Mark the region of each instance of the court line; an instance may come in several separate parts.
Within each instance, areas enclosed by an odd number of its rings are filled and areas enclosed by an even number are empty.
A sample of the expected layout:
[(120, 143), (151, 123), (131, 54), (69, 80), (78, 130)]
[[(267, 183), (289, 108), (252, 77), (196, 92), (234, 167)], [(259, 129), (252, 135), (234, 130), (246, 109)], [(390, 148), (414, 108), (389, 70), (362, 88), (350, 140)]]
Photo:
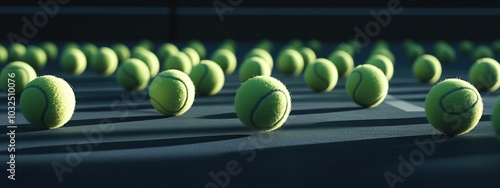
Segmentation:
[(406, 112), (424, 112), (425, 110), (424, 108), (399, 99), (391, 95), (387, 95), (385, 100), (384, 102), (394, 107), (402, 110)]
[[(57, 14), (85, 15), (166, 15), (171, 14), (171, 8), (167, 7), (78, 7), (64, 6), (60, 6)], [(42, 12), (44, 11), (42, 7), (34, 6), (0, 6), (0, 14), (34, 14), (37, 12)]]

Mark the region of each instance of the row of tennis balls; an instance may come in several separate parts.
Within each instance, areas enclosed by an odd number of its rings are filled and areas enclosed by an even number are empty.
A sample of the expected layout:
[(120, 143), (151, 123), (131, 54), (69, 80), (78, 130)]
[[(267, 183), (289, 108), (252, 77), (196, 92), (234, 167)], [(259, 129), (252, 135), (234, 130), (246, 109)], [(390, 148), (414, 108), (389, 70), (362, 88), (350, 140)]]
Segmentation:
[[(425, 104), (427, 119), (436, 129), (448, 135), (459, 135), (467, 133), (477, 125), (483, 113), (483, 106), (481, 96), (474, 86), (465, 81), (458, 79), (447, 79), (434, 86), (426, 97)], [(289, 115), (292, 108), (290, 95), (285, 85), (273, 77), (265, 76), (258, 76), (245, 81), (237, 91), (235, 98), (235, 110), (238, 117), (249, 128), (260, 131), (271, 131), (281, 127)], [(23, 114), (30, 123), (46, 128), (58, 128), (70, 120), (75, 108), (76, 101), (74, 93), (70, 85), (62, 79), (52, 76), (41, 76), (28, 83), (21, 96), (21, 109)], [(195, 87), (188, 75), (178, 70), (166, 70), (156, 76), (149, 89), (150, 100), (155, 109), (168, 116), (179, 116), (189, 110), (194, 101)], [(371, 65), (361, 65), (356, 67), (346, 82), (346, 91), (351, 99), (366, 107), (373, 107), (381, 102), (387, 93), (387, 80), (381, 70)], [(500, 101), (494, 107), (492, 120), (496, 131), (500, 133), (500, 119), (494, 116), (500, 112)], [(322, 61), (309, 65), (312, 67)]]

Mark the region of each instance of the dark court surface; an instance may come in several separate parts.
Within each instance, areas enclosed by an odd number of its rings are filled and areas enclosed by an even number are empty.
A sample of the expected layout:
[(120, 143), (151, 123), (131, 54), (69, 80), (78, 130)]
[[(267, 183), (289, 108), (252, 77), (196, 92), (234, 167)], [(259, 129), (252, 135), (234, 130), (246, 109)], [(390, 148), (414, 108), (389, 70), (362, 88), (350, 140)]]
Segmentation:
[[(18, 109), (16, 119), (16, 182), (9, 181), (4, 177), (0, 178), (1, 184), (17, 186), (72, 187), (143, 187), (147, 186), (176, 187), (349, 187), (402, 187), (500, 187), (500, 142), (496, 139), (490, 119), (493, 105), (500, 92), (483, 93), (484, 111), (481, 121), (473, 131), (460, 137), (450, 138), (440, 134), (428, 123), (423, 111), (407, 111), (391, 105), (390, 101), (403, 102), (417, 108), (423, 108), (425, 98), (432, 85), (421, 84), (411, 76), (411, 63), (406, 57), (399, 42), (392, 42), (391, 47), (397, 58), (394, 78), (390, 81), (389, 98), (378, 107), (370, 109), (360, 108), (347, 97), (345, 90), (345, 78), (340, 79), (334, 90), (328, 93), (314, 93), (305, 84), (302, 76), (291, 78), (274, 71), (273, 75), (285, 83), (292, 96), (292, 111), (288, 120), (282, 128), (270, 133), (258, 133), (250, 130), (239, 121), (234, 110), (234, 96), (239, 85), (237, 73), (227, 77), (223, 89), (214, 97), (197, 97), (191, 109), (183, 116), (165, 118), (151, 106), (146, 92), (127, 93), (116, 83), (114, 75), (106, 77), (97, 75), (88, 68), (84, 74), (76, 77), (63, 73), (57, 67), (58, 62), (53, 62), (41, 74), (54, 74), (64, 78), (73, 86), (77, 100), (76, 110), (70, 122), (61, 128), (53, 130), (41, 130), (28, 123)], [(473, 62), (470, 57), (459, 55), (453, 64), (443, 66), (443, 75), (440, 79), (457, 77), (468, 79), (468, 69)], [(363, 64), (371, 49), (367, 48), (355, 57), (355, 64)], [(238, 50), (239, 61), (254, 43), (241, 43)], [(337, 43), (327, 43), (318, 57), (326, 57)], [(2, 168), (6, 168), (7, 148), (6, 144), (0, 150)], [(0, 113), (6, 113), (6, 102), (0, 105)], [(208, 43), (208, 51), (213, 52), (216, 43)], [(431, 52), (430, 42), (423, 42), (427, 51)], [(2, 143), (7, 143), (7, 134), (1, 134)], [(1, 126), (6, 130), (6, 120), (2, 119)], [(5, 93), (1, 93), (0, 97), (5, 98)]]

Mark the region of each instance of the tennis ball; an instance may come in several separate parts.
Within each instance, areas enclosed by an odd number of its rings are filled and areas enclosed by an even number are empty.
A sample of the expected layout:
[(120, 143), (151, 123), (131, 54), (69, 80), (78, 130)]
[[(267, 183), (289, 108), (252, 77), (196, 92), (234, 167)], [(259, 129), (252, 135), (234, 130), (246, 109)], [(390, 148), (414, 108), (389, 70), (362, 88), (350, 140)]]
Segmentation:
[(57, 58), (58, 54), (58, 49), (56, 45), (54, 43), (46, 41), (41, 44), (40, 43), (40, 47), (44, 50), (47, 55), (48, 62), (49, 61), (53, 61)]
[(481, 58), (483, 59), (478, 59), (470, 69), (469, 74), (470, 83), (475, 86), (477, 90), (483, 91), (495, 92), (500, 86), (500, 64), (496, 60), (489, 58)]
[(302, 71), (304, 67), (304, 60), (298, 51), (292, 49), (289, 49), (282, 51), (278, 57), (277, 63), (278, 69), (283, 74), (291, 76), (295, 76), (299, 75)]
[(295, 48), (299, 48), (303, 46), (303, 42), (299, 39), (296, 38), (291, 40), (290, 41), (288, 45), (293, 46)]
[(21, 111), (24, 116), (30, 123), (45, 129), (54, 129), (62, 126), (70, 120), (74, 112), (76, 104), (75, 94), (74, 94), (73, 89), (65, 80), (51, 75), (47, 75), (36, 78), (27, 84), (21, 95), (20, 100)]
[(473, 45), (472, 41), (468, 40), (464, 40), (460, 42), (459, 46), (459, 50), (461, 53), (466, 55), (471, 54), (472, 51), (474, 47), (474, 43)]
[(8, 50), (8, 54), (9, 60), (10, 62), (15, 61), (21, 61), (24, 56), (24, 55), (26, 52), (26, 47), (23, 45), (19, 43), (14, 43), (16, 44), (12, 44)]
[(220, 49), (225, 49), (231, 51), (233, 53), (237, 52), (236, 51), (235, 47), (231, 45), (227, 44), (222, 44), (217, 48)]
[(163, 65), (163, 66), (165, 70), (170, 69), (174, 69), (179, 70), (187, 74), (188, 74), (191, 72), (192, 68), (191, 61), (187, 55), (183, 52), (179, 52), (177, 53), (172, 55), (167, 58)]
[(19, 61), (15, 61), (6, 65), (2, 70), (0, 76), (0, 86), (3, 91), (8, 92), (9, 87), (9, 83), (8, 79), (13, 79), (15, 84), (14, 89), (15, 89), (14, 93), (18, 96), (20, 96), (25, 87), (29, 82), (37, 77), (37, 75), (34, 69), (28, 64), (24, 62)]
[(405, 47), (405, 51), (406, 50), (410, 49), (413, 45), (417, 44), (417, 43), (410, 39), (406, 39), (402, 42), (404, 49)]
[(354, 48), (350, 45), (346, 43), (343, 43), (341, 44), (337, 47), (335, 51), (343, 51), (349, 54), (351, 57), (355, 55), (356, 53), (356, 49)]
[(149, 81), (150, 77), (149, 70), (146, 64), (138, 59), (132, 58), (123, 62), (119, 67), (117, 71), (116, 78), (120, 86), (129, 91), (139, 91), (144, 89), (147, 85)]
[(196, 40), (191, 40), (186, 46), (191, 48), (195, 50), (197, 53), (200, 59), (204, 59), (206, 56), (206, 50), (204, 46), (200, 41)]
[(446, 41), (442, 40), (438, 40), (434, 43), (433, 48), (433, 49), (435, 52), (440, 50), (440, 49), (444, 47), (444, 48), (451, 47)]
[(112, 45), (113, 52), (114, 51), (116, 53), (118, 60), (119, 64), (120, 64), (131, 57), (131, 53), (129, 49), (126, 45), (119, 43)]
[(494, 40), (491, 45), (493, 50), (494, 50), (495, 53), (500, 54), (500, 40)]
[(459, 79), (447, 79), (432, 87), (425, 100), (425, 111), (428, 120), (433, 127), (444, 134), (452, 136), (465, 134), (474, 128), (478, 124), (483, 112), (483, 105), (481, 97), (476, 88), (467, 82)]
[(258, 43), (255, 47), (255, 48), (264, 50), (269, 53), (270, 52), (271, 52), (274, 47), (274, 46), (271, 40), (267, 39), (262, 39), (262, 40), (258, 42)]
[(431, 55), (423, 55), (416, 59), (413, 65), (412, 70), (414, 77), (418, 79), (421, 83), (426, 83), (433, 84), (438, 81), (441, 76), (442, 70), (441, 64), (437, 58)]
[(303, 47), (299, 48), (299, 52), (303, 58), (304, 63), (304, 67), (307, 67), (308, 64), (314, 62), (316, 60), (316, 56), (315, 52), (311, 49), (307, 47)]
[(371, 108), (377, 106), (384, 101), (387, 95), (389, 86), (388, 80), (382, 71), (373, 65), (366, 64), (357, 66), (352, 72), (347, 79), (346, 84), (346, 91), (350, 99), (359, 105), (365, 108)]
[(394, 66), (390, 59), (383, 55), (374, 55), (367, 60), (366, 64), (370, 64), (373, 65), (378, 68), (383, 72), (389, 82), (393, 76), (394, 70)]
[(436, 57), (442, 62), (447, 63), (451, 63), (455, 60), (456, 56), (455, 50), (450, 46), (446, 45), (447, 46), (443, 45), (442, 46), (438, 48), (435, 52)]
[(322, 45), (320, 41), (316, 39), (312, 39), (307, 42), (307, 47), (308, 47), (313, 50), (316, 54), (320, 52), (322, 47)]
[(229, 75), (233, 73), (236, 68), (237, 61), (236, 57), (234, 53), (226, 49), (219, 49), (214, 52), (211, 57), (211, 60), (217, 63), (222, 69), (226, 75)]
[(26, 51), (22, 59), (36, 70), (40, 70), (44, 68), (47, 62), (47, 56), (44, 50), (36, 46), (29, 46)]
[(407, 54), (408, 58), (412, 60), (413, 61), (417, 59), (419, 57), (425, 54), (425, 50), (421, 45), (415, 44), (407, 50)]
[(177, 54), (179, 51), (177, 47), (173, 44), (169, 43), (165, 43), (160, 46), (157, 51), (157, 55), (159, 59), (159, 60), (163, 61), (167, 60), (170, 56)]
[(154, 47), (154, 46), (153, 42), (147, 39), (143, 39), (141, 40), (137, 43), (136, 47), (142, 47), (149, 51), (151, 51)]
[(187, 47), (185, 49), (184, 47), (181, 51), (185, 53), (189, 58), (192, 66), (193, 66), (197, 65), (200, 61), (200, 57), (198, 53), (193, 48)]
[(87, 64), (87, 59), (82, 51), (78, 49), (74, 48), (64, 51), (60, 59), (60, 65), (63, 70), (74, 75), (79, 75), (85, 71)]
[(377, 48), (373, 50), (371, 54), (372, 56), (377, 55), (382, 55), (388, 57), (391, 61), (391, 63), (396, 64), (395, 59), (395, 57), (391, 51), (386, 48)]
[(306, 83), (313, 91), (318, 92), (328, 92), (332, 90), (336, 86), (338, 79), (338, 72), (335, 66), (332, 62), (328, 60), (323, 58), (319, 58), (307, 66), (304, 74), (304, 78)]
[(221, 44), (222, 47), (222, 45), (226, 45), (231, 46), (235, 48), (236, 46), (236, 41), (232, 39), (228, 39), (224, 40)]
[[(98, 50), (99, 50), (97, 46), (91, 43), (86, 43), (82, 45), (81, 50), (84, 53), (87, 60), (92, 60), (94, 55), (96, 55)], [(116, 52), (115, 53), (116, 55)]]
[(191, 107), (194, 101), (195, 93), (195, 88), (190, 78), (184, 73), (178, 70), (165, 70), (157, 75), (153, 80), (150, 85), (149, 90), (150, 101), (153, 107), (158, 111), (163, 114), (167, 116), (179, 116), (183, 114), (188, 111)]
[(357, 51), (361, 49), (362, 48), (362, 44), (357, 40), (353, 39), (350, 40), (346, 43), (348, 44), (355, 50), (353, 51)]
[(500, 139), (500, 98), (499, 98), (493, 108), (492, 114), (491, 116), (491, 120), (498, 139)]
[(118, 64), (118, 61), (116, 53), (111, 49), (107, 47), (101, 47), (99, 50), (90, 62), (91, 64), (92, 69), (99, 73), (99, 74), (106, 75), (106, 76), (114, 73), (117, 68)]
[(267, 76), (257, 76), (243, 83), (237, 91), (234, 101), (236, 113), (241, 122), (252, 130), (261, 131), (266, 131), (266, 132), (275, 130), (281, 127), (287, 120), (292, 108), (290, 95), (284, 84), (275, 78)]
[(378, 49), (380, 48), (387, 49), (388, 51), (389, 47), (390, 47), (388, 42), (384, 40), (379, 40), (375, 41), (373, 45), (373, 49)]
[(337, 50), (339, 51), (334, 51), (333, 53), (329, 55), (328, 59), (334, 64), (337, 69), (339, 77), (345, 77), (349, 76), (349, 75), (354, 68), (354, 61), (351, 55), (348, 55), (350, 54), (346, 52), (341, 50)]
[(250, 50), (246, 55), (244, 59), (247, 59), (253, 57), (259, 57), (263, 58), (271, 71), (273, 70), (274, 64), (273, 59), (269, 52), (265, 50), (257, 48), (253, 48), (255, 49)]
[(217, 94), (222, 88), (224, 84), (225, 80), (224, 72), (222, 70), (219, 65), (214, 62), (210, 60), (202, 60), (198, 65), (194, 66), (189, 76), (193, 82), (195, 86), (197, 95), (202, 95), (209, 96)]
[(242, 64), (239, 69), (239, 79), (242, 83), (253, 77), (258, 76), (270, 76), (271, 74), (271, 70), (270, 70), (268, 65), (264, 59), (260, 57), (252, 57), (247, 59), (242, 63)]
[(136, 49), (132, 56), (134, 58), (136, 58), (144, 62), (148, 67), (150, 74), (150, 78), (153, 78), (158, 74), (160, 65), (159, 66), (159, 61), (156, 55), (150, 51), (145, 49), (141, 47)]
[(2, 45), (0, 43), (0, 65), (4, 64), (8, 59), (8, 52), (6, 48)]
[(477, 61), (477, 59), (486, 58), (494, 58), (494, 54), (493, 52), (488, 46), (484, 45), (479, 45), (474, 52), (474, 57)]
[(63, 52), (69, 49), (76, 48), (76, 49), (80, 49), (80, 46), (76, 43), (72, 42), (68, 42), (70, 43), (67, 43), (63, 46), (61, 51)]

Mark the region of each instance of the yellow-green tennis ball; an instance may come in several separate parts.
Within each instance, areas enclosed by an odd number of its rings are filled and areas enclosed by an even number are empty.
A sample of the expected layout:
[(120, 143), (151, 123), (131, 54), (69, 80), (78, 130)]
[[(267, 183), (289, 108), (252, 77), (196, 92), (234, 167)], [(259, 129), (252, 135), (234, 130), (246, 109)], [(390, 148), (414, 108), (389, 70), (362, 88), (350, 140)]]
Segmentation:
[(147, 85), (149, 81), (150, 77), (149, 70), (145, 63), (138, 59), (132, 58), (123, 62), (119, 67), (117, 71), (116, 77), (117, 81), (125, 90), (132, 91), (139, 91), (144, 89)]
[(234, 53), (226, 49), (219, 49), (214, 52), (211, 57), (211, 60), (217, 63), (222, 69), (226, 75), (229, 75), (233, 73), (236, 68), (237, 61), (236, 57)]
[(237, 91), (234, 101), (236, 113), (241, 122), (252, 130), (261, 131), (266, 131), (266, 132), (275, 130), (281, 127), (287, 120), (292, 108), (290, 95), (285, 85), (275, 78), (267, 76), (257, 76), (243, 83)]
[(312, 39), (307, 42), (307, 46), (312, 49), (315, 53), (319, 53), (321, 51), (322, 45), (320, 41), (316, 39)]
[(192, 66), (194, 66), (200, 63), (200, 59), (201, 60), (199, 55), (193, 48), (187, 47), (185, 49), (184, 47), (181, 51), (185, 53), (189, 58)]
[(419, 57), (425, 54), (425, 50), (421, 45), (415, 44), (407, 50), (407, 54), (409, 59), (413, 61)]
[(99, 50), (97, 46), (91, 43), (86, 43), (82, 45), (81, 50), (85, 55), (86, 59), (91, 60), (93, 59), (93, 55), (94, 56), (97, 54), (98, 50)]
[(116, 53), (118, 60), (119, 64), (120, 64), (131, 57), (131, 53), (129, 49), (126, 45), (119, 43), (112, 45), (113, 52), (114, 51)]
[(328, 92), (332, 90), (336, 86), (338, 79), (338, 72), (335, 66), (332, 62), (328, 60), (323, 58), (319, 58), (307, 66), (304, 74), (304, 78), (306, 83), (313, 91), (318, 92)]
[(392, 79), (394, 71), (394, 66), (390, 59), (387, 57), (383, 55), (374, 55), (367, 60), (366, 64), (370, 64), (373, 65), (381, 70), (389, 81)]
[(439, 40), (435, 42), (433, 46), (433, 49), (435, 52), (439, 50), (444, 47), (444, 48), (449, 47), (450, 47), (448, 43), (446, 41), (442, 40)]
[(465, 134), (470, 131), (478, 124), (483, 112), (483, 103), (480, 95), (474, 86), (465, 81), (458, 79), (447, 79), (432, 87), (425, 100), (425, 111), (428, 120), (433, 127), (444, 134), (452, 136)]
[(196, 40), (190, 40), (192, 41), (188, 42), (187, 47), (193, 48), (197, 53), (200, 59), (204, 59), (206, 56), (206, 50), (204, 46), (200, 41)]
[[(15, 61), (8, 64), (2, 69), (0, 79), (0, 86), (3, 91), (8, 92), (14, 93), (18, 96), (20, 96), (26, 85), (31, 81), (37, 77), (35, 70), (28, 64), (24, 62), (19, 61)], [(9, 85), (15, 89), (15, 91), (9, 90)], [(9, 78), (15, 81), (13, 82), (8, 82)]]
[(500, 40), (498, 39), (496, 40), (494, 40), (491, 45), (494, 52), (498, 54), (500, 54)]
[(405, 51), (406, 50), (410, 49), (413, 45), (417, 44), (417, 43), (410, 39), (406, 39), (402, 42), (404, 49), (405, 47)]
[(225, 40), (221, 43), (221, 47), (223, 45), (227, 45), (231, 46), (235, 48), (237, 45), (235, 40), (231, 39), (227, 39)]
[(234, 46), (227, 44), (222, 44), (217, 48), (220, 49), (225, 49), (231, 51), (233, 53), (237, 52), (236, 51), (236, 48)]
[(433, 84), (438, 81), (441, 76), (442, 72), (442, 69), (441, 64), (437, 58), (429, 54), (418, 57), (415, 61), (412, 68), (413, 76), (418, 79), (421, 83), (424, 83)]
[(154, 46), (153, 42), (147, 39), (144, 39), (140, 40), (136, 46), (136, 47), (140, 46), (138, 47), (142, 47), (150, 51), (154, 48)]
[(467, 54), (465, 55), (471, 54), (472, 51), (474, 47), (474, 43), (473, 45), (472, 41), (468, 40), (464, 40), (460, 42), (459, 47), (459, 51), (463, 54)]
[(378, 49), (380, 48), (389, 49), (389, 43), (387, 41), (383, 40), (379, 40), (375, 41), (373, 45), (373, 49)]
[(360, 106), (367, 108), (371, 108), (377, 106), (384, 101), (387, 95), (389, 86), (388, 81), (383, 72), (379, 69), (372, 65), (366, 64), (357, 66), (352, 72), (347, 79), (346, 84), (346, 91), (350, 99)]
[(498, 139), (500, 139), (500, 97), (495, 104), (493, 108), (492, 114), (491, 116), (491, 120)]
[(69, 49), (63, 52), (63, 53), (60, 59), (60, 65), (63, 70), (74, 75), (78, 75), (82, 74), (85, 70), (87, 65), (87, 59), (82, 51), (78, 49), (74, 48), (73, 49)]
[(299, 52), (303, 58), (304, 62), (304, 67), (307, 67), (308, 64), (314, 62), (316, 59), (316, 55), (314, 51), (310, 48), (306, 47), (299, 48)]
[(69, 49), (70, 49), (74, 48), (79, 49), (81, 50), (79, 45), (77, 43), (71, 42), (69, 42), (65, 44), (62, 48), (61, 52), (63, 52)]
[(132, 57), (135, 58), (136, 58), (144, 62), (148, 67), (150, 74), (150, 78), (153, 78), (158, 74), (160, 65), (159, 61), (156, 55), (150, 51), (145, 49), (146, 48), (139, 47), (141, 48), (137, 48)]
[(268, 51), (261, 49), (257, 48), (253, 48), (255, 49), (250, 50), (246, 55), (244, 59), (247, 59), (253, 57), (260, 57), (265, 60), (266, 63), (271, 71), (273, 71), (272, 70), (274, 66), (274, 62), (272, 57)]
[(179, 51), (177, 47), (173, 44), (169, 43), (165, 43), (160, 46), (157, 51), (157, 55), (159, 59), (159, 60), (163, 61), (167, 60), (170, 56), (177, 54)]
[(477, 61), (477, 59), (486, 58), (494, 58), (494, 54), (492, 50), (488, 46), (484, 45), (479, 45), (474, 52), (474, 57)]
[(164, 69), (166, 70), (170, 69), (174, 69), (179, 70), (187, 74), (188, 74), (191, 72), (192, 68), (191, 60), (189, 58), (184, 52), (179, 52), (177, 53), (172, 55), (167, 58), (163, 65)]
[(474, 64), (469, 71), (469, 75), (470, 83), (475, 86), (477, 90), (483, 91), (495, 92), (500, 86), (500, 64), (496, 60), (489, 58), (483, 58), (477, 60)]
[(280, 53), (278, 57), (277, 63), (278, 65), (278, 70), (282, 73), (291, 76), (298, 76), (302, 71), (304, 67), (304, 60), (298, 51), (291, 49), (287, 49)]
[(171, 70), (166, 70), (158, 74), (153, 80), (150, 85), (149, 90), (150, 101), (154, 108), (161, 113), (167, 116), (179, 116), (183, 114), (188, 111), (191, 107), (194, 101), (195, 95), (195, 87), (189, 76), (178, 70)]
[(40, 47), (44, 50), (47, 55), (48, 62), (49, 61), (53, 61), (57, 58), (58, 54), (58, 49), (56, 45), (54, 43), (46, 41), (41, 44), (40, 43)]
[(255, 47), (255, 48), (264, 50), (269, 53), (270, 52), (271, 52), (274, 47), (274, 46), (271, 40), (267, 39), (263, 39), (258, 42), (258, 43)]
[(21, 111), (24, 116), (30, 123), (45, 129), (53, 129), (61, 127), (70, 120), (74, 112), (76, 104), (75, 94), (74, 94), (73, 89), (65, 80), (51, 75), (47, 75), (36, 78), (27, 84), (21, 95), (20, 101)]
[(371, 54), (372, 56), (375, 55), (383, 55), (387, 57), (391, 60), (391, 63), (396, 64), (395, 58), (392, 52), (386, 48), (378, 48), (374, 50), (373, 50)]
[(26, 51), (26, 52), (23, 57), (22, 60), (32, 66), (36, 71), (40, 70), (44, 68), (47, 62), (47, 56), (44, 50), (36, 46), (29, 46)]
[(334, 64), (337, 69), (339, 77), (345, 77), (349, 76), (351, 72), (354, 68), (354, 61), (351, 55), (345, 51), (339, 50), (340, 51), (335, 51), (331, 54), (329, 55), (328, 59)]
[(253, 77), (258, 76), (270, 76), (271, 74), (271, 70), (270, 70), (268, 65), (264, 59), (260, 57), (252, 57), (247, 59), (242, 63), (242, 64), (239, 69), (239, 79), (242, 83)]
[(341, 44), (337, 47), (335, 51), (343, 51), (349, 54), (351, 57), (355, 55), (356, 53), (356, 49), (355, 49), (350, 45), (346, 43), (343, 43)]
[(6, 48), (2, 45), (0, 43), (0, 65), (4, 64), (8, 59), (8, 52)]
[(223, 86), (225, 81), (225, 77), (224, 73), (218, 64), (210, 60), (202, 60), (198, 65), (194, 66), (189, 76), (193, 82), (195, 86), (197, 95), (202, 95), (209, 96), (217, 94), (221, 90)]
[(448, 63), (452, 63), (456, 58), (456, 53), (454, 49), (450, 46), (444, 46), (440, 48), (436, 51), (436, 56), (441, 62)]
[(356, 51), (360, 50), (362, 48), (362, 44), (357, 40), (352, 39), (347, 42), (351, 47), (352, 45), (352, 48)]
[(118, 61), (116, 53), (111, 49), (106, 47), (103, 47), (99, 49), (99, 50), (93, 58), (91, 62), (91, 66), (93, 70), (94, 70), (98, 73), (104, 75), (109, 75), (114, 73), (117, 68), (118, 64)]
[(23, 45), (19, 43), (14, 43), (16, 44), (12, 44), (8, 50), (8, 54), (9, 60), (10, 62), (15, 61), (21, 61), (24, 56), (26, 52), (26, 47)]

